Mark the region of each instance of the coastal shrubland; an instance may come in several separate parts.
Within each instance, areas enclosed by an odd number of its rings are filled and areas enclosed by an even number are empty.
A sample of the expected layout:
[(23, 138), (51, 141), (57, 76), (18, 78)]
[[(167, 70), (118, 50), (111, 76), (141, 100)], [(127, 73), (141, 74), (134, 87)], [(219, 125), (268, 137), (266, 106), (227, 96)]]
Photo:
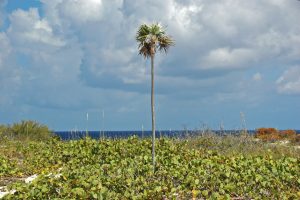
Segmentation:
[[(80, 140), (62, 141), (55, 139), (44, 141), (21, 142), (10, 141), (1, 146), (0, 169), (5, 169), (0, 172), (0, 185), (7, 185), (7, 190), (15, 190), (14, 194), (7, 194), (3, 199), (193, 199), (228, 199), (232, 198), (241, 199), (300, 199), (300, 163), (299, 150), (291, 146), (277, 146), (255, 139), (251, 136), (233, 136), (221, 137), (211, 134), (203, 136), (182, 139), (170, 138), (163, 138), (157, 139), (156, 169), (153, 173), (151, 154), (151, 138), (142, 139), (135, 137), (124, 139), (107, 139), (95, 140), (88, 137)], [(21, 179), (37, 173), (37, 178), (30, 183), (26, 183)], [(12, 181), (8, 181), (11, 177)]]

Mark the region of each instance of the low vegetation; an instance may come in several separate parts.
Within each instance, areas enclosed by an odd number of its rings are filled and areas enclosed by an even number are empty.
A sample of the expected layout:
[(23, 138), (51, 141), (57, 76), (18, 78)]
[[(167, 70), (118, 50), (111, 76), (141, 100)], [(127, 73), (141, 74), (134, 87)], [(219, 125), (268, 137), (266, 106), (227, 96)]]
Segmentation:
[[(252, 199), (300, 199), (300, 150), (289, 146), (278, 146), (260, 141), (255, 141), (253, 137), (246, 136), (240, 137), (229, 136), (225, 137), (218, 137), (213, 134), (200, 137), (183, 139), (165, 138), (157, 139), (156, 170), (153, 174), (151, 155), (151, 140), (134, 137), (126, 139), (95, 140), (90, 138), (70, 141), (61, 141), (54, 139), (41, 142), (37, 141), (28, 142), (8, 141), (0, 147), (0, 185), (8, 185), (8, 190), (17, 190), (14, 194), (7, 194), (3, 199), (193, 199)], [(30, 183), (25, 183), (21, 179), (37, 173), (39, 177)], [(9, 177), (14, 180), (8, 184)]]

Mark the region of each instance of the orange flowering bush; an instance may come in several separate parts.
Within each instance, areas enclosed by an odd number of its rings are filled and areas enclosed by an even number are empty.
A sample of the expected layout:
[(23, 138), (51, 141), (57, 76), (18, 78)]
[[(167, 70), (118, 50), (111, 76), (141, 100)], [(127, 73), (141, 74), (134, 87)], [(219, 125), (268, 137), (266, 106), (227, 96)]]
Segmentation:
[(296, 131), (292, 130), (282, 130), (284, 131), (280, 131), (279, 134), (280, 138), (283, 139), (294, 139), (292, 138), (296, 137)]
[(256, 129), (255, 137), (260, 139), (264, 141), (269, 141), (286, 140), (296, 141), (297, 143), (298, 139), (300, 142), (300, 135), (298, 135), (297, 136), (296, 131), (292, 130), (289, 129), (289, 130), (278, 131), (277, 129), (273, 128), (260, 128)]
[(280, 139), (279, 131), (277, 129), (273, 128), (260, 128), (256, 129), (255, 137), (261, 139), (265, 141), (275, 141)]

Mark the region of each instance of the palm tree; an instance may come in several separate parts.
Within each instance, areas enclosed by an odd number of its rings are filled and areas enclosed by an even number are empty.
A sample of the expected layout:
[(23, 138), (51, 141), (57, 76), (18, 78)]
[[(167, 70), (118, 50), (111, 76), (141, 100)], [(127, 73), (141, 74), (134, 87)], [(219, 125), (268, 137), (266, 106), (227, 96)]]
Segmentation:
[(165, 31), (162, 26), (157, 23), (155, 24), (148, 25), (146, 24), (142, 24), (139, 28), (136, 35), (136, 39), (138, 43), (139, 54), (143, 56), (145, 59), (150, 58), (151, 60), (151, 103), (152, 125), (152, 161), (154, 172), (155, 170), (155, 117), (154, 94), (154, 60), (157, 49), (158, 51), (167, 53), (169, 47), (175, 44), (174, 40), (170, 37), (171, 36), (166, 35)]

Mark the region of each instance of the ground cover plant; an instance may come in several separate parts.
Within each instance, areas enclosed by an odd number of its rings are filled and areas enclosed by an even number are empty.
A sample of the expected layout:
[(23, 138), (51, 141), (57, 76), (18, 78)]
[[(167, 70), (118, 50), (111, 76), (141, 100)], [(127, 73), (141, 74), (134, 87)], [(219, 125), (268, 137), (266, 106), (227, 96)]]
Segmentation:
[[(191, 139), (175, 139), (165, 138), (157, 139), (157, 161), (156, 165), (157, 171), (153, 173), (151, 154), (151, 140), (132, 137), (127, 139), (109, 140), (95, 140), (88, 138), (70, 141), (49, 140), (45, 142), (36, 142), (21, 143), (13, 141), (7, 142), (1, 146), (0, 167), (6, 166), (0, 173), (0, 180), (7, 180), (9, 176), (14, 179), (8, 186), (9, 190), (17, 190), (14, 194), (5, 195), (4, 199), (187, 199), (195, 198), (200, 199), (228, 199), (232, 198), (249, 199), (300, 199), (300, 164), (299, 151), (291, 147), (290, 151), (278, 149), (279, 153), (273, 151), (276, 147), (270, 146), (257, 147), (266, 150), (265, 154), (260, 155), (259, 151), (248, 154), (239, 150), (243, 147), (231, 147), (236, 141), (232, 139), (223, 141), (215, 136), (208, 136)], [(28, 176), (33, 174), (39, 174), (38, 178), (29, 184), (17, 179)], [(244, 138), (236, 140), (245, 141), (251, 143)], [(201, 138), (207, 142), (201, 141)]]

